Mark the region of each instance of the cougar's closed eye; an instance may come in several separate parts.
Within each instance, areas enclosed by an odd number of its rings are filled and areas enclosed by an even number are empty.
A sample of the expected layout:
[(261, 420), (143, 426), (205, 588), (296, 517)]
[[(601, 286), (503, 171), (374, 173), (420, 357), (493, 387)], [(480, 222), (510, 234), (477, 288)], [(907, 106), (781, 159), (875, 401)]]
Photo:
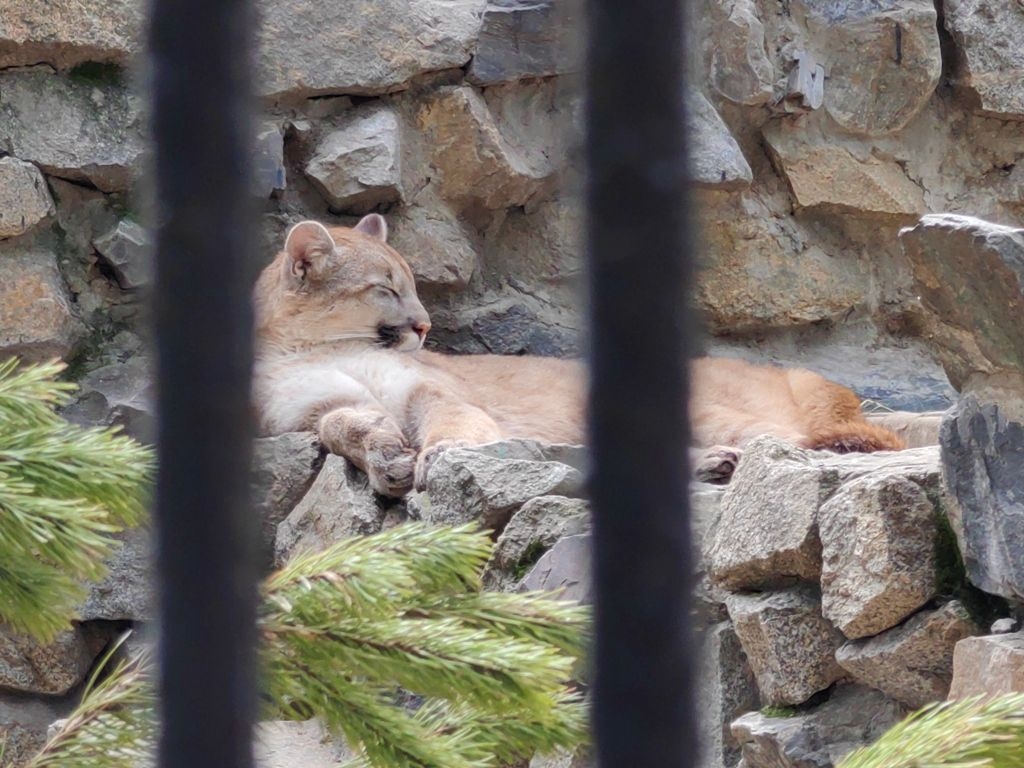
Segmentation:
[(373, 287), (378, 294), (388, 297), (398, 298), (399, 294), (396, 290), (389, 286), (384, 284), (374, 284)]

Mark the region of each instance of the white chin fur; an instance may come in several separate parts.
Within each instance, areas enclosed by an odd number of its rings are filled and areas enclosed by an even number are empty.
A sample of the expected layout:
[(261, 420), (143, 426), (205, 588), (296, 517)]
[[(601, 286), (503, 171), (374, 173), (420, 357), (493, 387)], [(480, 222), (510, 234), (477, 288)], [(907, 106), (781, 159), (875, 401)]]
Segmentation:
[(405, 352), (417, 351), (422, 345), (422, 340), (419, 335), (412, 331), (403, 332), (400, 343), (395, 347), (398, 351)]

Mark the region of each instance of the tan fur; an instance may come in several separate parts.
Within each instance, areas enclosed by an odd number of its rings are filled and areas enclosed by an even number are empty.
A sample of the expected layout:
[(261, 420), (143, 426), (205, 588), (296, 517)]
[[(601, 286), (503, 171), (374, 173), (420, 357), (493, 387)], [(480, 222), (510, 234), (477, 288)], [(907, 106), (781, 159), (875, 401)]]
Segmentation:
[[(284, 249), (262, 274), (255, 289), (258, 337), (256, 399), (264, 434), (315, 428), (327, 449), (345, 456), (367, 472), (376, 491), (399, 496), (414, 486), (422, 487), (432, 461), (447, 447), (517, 437), (576, 444), (584, 441), (585, 374), (579, 362), (527, 356), (444, 355), (419, 349), (430, 322), (416, 294), (412, 273), (400, 255), (386, 244), (386, 225), (378, 215), (366, 216), (355, 229), (322, 227), (311, 221), (293, 227)], [(758, 366), (736, 360), (702, 358), (692, 363), (693, 392), (691, 410), (696, 444), (742, 447), (757, 435), (772, 434), (803, 446), (844, 451), (903, 448), (897, 435), (864, 422), (854, 393), (809, 371)], [(733, 466), (739, 453), (723, 454)]]

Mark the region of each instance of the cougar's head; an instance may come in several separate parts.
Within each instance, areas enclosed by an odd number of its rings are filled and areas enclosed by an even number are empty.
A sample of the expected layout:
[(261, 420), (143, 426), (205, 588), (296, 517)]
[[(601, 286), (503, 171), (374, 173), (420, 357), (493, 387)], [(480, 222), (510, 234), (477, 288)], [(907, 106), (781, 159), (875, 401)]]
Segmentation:
[(337, 227), (329, 229), (316, 221), (304, 221), (291, 227), (282, 251), (260, 276), (255, 291), (257, 334), (261, 342), (284, 348), (303, 348), (348, 341), (409, 351), (420, 348), (430, 325), (429, 317), (417, 296), (412, 272), (402, 257), (387, 244), (387, 224), (379, 214), (369, 214), (353, 228)]

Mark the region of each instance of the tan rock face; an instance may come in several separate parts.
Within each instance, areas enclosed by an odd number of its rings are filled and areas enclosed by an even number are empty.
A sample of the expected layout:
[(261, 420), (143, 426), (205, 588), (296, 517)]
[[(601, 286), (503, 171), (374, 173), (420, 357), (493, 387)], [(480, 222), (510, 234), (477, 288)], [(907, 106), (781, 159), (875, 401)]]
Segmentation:
[(969, 637), (959, 641), (954, 648), (953, 663), (953, 676), (948, 696), (950, 700), (966, 698), (978, 695), (993, 696), (1015, 692), (1024, 692), (1024, 633), (1018, 633), (987, 636)]
[(978, 103), (977, 110), (983, 114), (1024, 121), (1024, 39), (1020, 33), (1024, 22), (1024, 8), (1020, 3), (997, 0), (946, 0), (944, 4), (945, 12), (945, 25), (963, 56), (959, 59), (960, 68), (956, 75), (957, 82), (973, 93)]
[(40, 221), (54, 213), (54, 204), (43, 176), (35, 166), (12, 157), (0, 158), (0, 238), (14, 237), (25, 233)]
[(833, 214), (856, 215), (909, 223), (927, 210), (922, 189), (909, 179), (904, 171), (897, 163), (867, 154), (858, 158), (841, 146), (833, 144), (816, 145), (804, 142), (793, 132), (780, 131), (767, 136), (774, 162), (789, 184), (796, 207)]
[(773, 65), (766, 52), (765, 30), (756, 3), (751, 0), (717, 0), (710, 4), (710, 13), (706, 23), (714, 26), (714, 33), (703, 37), (704, 54), (710, 83), (719, 94), (733, 102), (749, 105), (763, 104), (771, 97), (776, 76)]
[(10, 247), (0, 251), (0, 356), (18, 355), (28, 360), (41, 360), (52, 357), (64, 357), (69, 353), (80, 328), (71, 311), (65, 287), (52, 254), (41, 250), (14, 250)]

